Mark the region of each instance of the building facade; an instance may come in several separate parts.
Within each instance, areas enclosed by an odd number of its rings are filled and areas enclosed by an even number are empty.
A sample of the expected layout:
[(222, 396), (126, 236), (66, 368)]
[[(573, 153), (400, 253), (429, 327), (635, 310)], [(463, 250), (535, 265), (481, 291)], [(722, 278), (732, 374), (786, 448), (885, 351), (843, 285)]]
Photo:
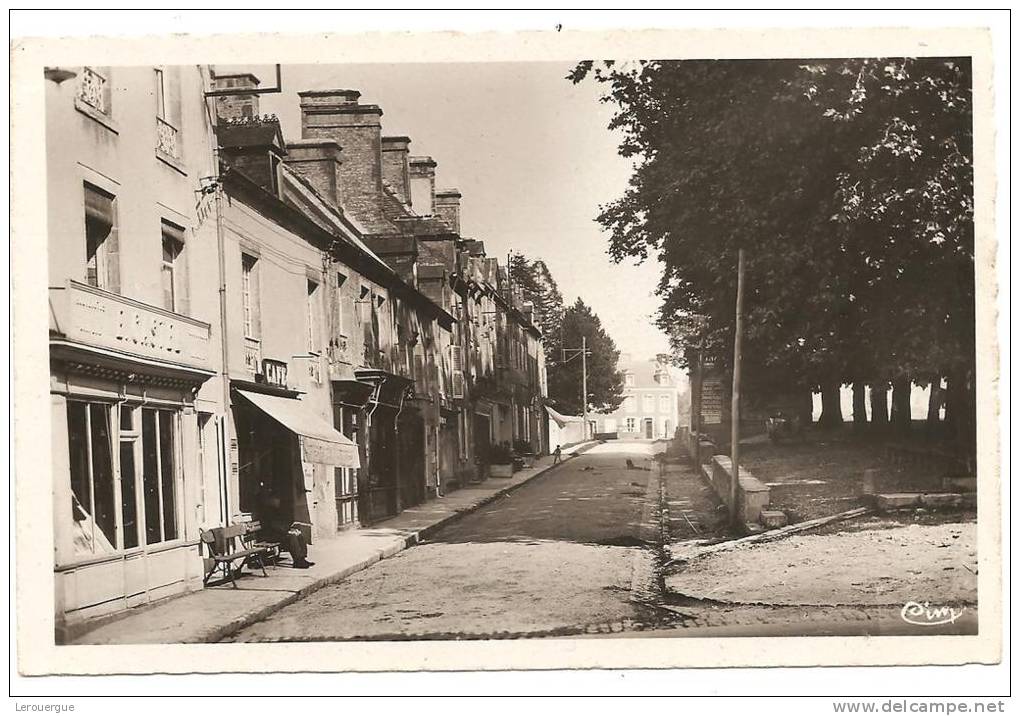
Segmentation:
[(202, 566), (198, 551), (200, 526), (219, 520), (217, 460), (224, 446), (223, 397), (220, 360), (215, 225), (198, 201), (202, 178), (213, 174), (203, 90), (206, 81), (200, 67), (76, 67), (72, 79), (46, 83), (46, 113), (52, 451), (55, 540), (56, 621), (59, 627), (201, 586)]
[(217, 75), (211, 67), (79, 67), (70, 80), (46, 82), (51, 396), (57, 633), (95, 617), (201, 587), (207, 557), (200, 548), (202, 530), (253, 519), (271, 497), (313, 545), (484, 477), (490, 444), (507, 443), (521, 452), (544, 453), (544, 356), (535, 318), (481, 242), (460, 236), (460, 191), (435, 189), (435, 160), (409, 156), (410, 138), (381, 136), (381, 110), (349, 90), (300, 92), (301, 137), (289, 140), (278, 119), (259, 114), (260, 79), (250, 74)]
[(610, 414), (597, 416), (595, 429), (597, 435), (615, 435), (621, 439), (671, 439), (679, 424), (679, 414), (681, 383), (673, 368), (668, 364), (668, 355), (659, 355), (654, 358), (638, 362), (627, 356), (621, 356), (619, 367), (624, 377), (624, 400), (620, 407)]

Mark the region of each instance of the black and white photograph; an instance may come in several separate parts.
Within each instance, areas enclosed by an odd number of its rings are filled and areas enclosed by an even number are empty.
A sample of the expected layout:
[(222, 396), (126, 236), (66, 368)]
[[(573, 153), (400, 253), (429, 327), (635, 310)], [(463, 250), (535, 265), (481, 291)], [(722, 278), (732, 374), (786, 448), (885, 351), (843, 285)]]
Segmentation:
[[(431, 649), (517, 648), (513, 668), (533, 667), (715, 665), (688, 650), (753, 643), (757, 656), (732, 665), (998, 662), (1002, 620), (995, 257), (989, 160), (987, 36), (961, 28), (958, 42), (910, 36), (895, 51), (825, 52), (817, 42), (785, 52), (674, 52), (633, 44), (488, 58), (343, 53), (342, 40), (319, 37), (315, 58), (272, 43), (233, 55), (205, 42), (175, 46), (51, 44), (30, 74), (33, 131), (40, 136), (37, 226), (14, 216), (13, 254), (31, 240), (36, 264), (13, 306), (42, 303), (49, 319), (19, 326), (43, 352), (23, 365), (48, 379), (31, 388), (34, 434), (16, 447), (38, 469), (31, 525), (17, 502), (19, 536), (44, 532), (52, 553), (20, 539), (17, 556), (53, 597), (33, 605), (35, 645), (60, 658), (63, 673), (167, 671), (129, 659), (133, 646), (189, 646), (189, 671), (306, 670), (314, 649), (414, 648), (417, 661), (380, 666), (380, 657), (344, 668), (424, 668)], [(598, 650), (601, 661), (556, 660), (563, 644)], [(781, 637), (812, 638), (810, 650), (783, 651)], [(58, 662), (33, 658), (30, 673), (52, 673)], [(881, 657), (909, 637), (909, 656)]]

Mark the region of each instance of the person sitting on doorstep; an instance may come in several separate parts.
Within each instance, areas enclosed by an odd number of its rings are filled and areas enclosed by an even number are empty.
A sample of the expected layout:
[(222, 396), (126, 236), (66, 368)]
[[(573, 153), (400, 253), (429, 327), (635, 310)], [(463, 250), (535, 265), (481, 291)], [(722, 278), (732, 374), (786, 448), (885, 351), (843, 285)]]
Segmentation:
[(294, 568), (305, 569), (315, 564), (307, 560), (308, 551), (306, 542), (303, 534), (283, 512), (280, 498), (268, 489), (264, 488), (261, 495), (259, 510), (256, 515), (261, 525), (261, 531), (266, 541), (280, 542), (281, 550), (290, 553)]

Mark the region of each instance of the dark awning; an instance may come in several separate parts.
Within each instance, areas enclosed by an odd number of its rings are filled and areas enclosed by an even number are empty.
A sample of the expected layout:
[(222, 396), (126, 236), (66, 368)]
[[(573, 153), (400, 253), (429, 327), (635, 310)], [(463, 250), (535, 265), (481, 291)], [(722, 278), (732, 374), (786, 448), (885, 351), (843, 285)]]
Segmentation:
[(303, 461), (320, 463), (347, 468), (360, 468), (360, 461), (357, 445), (312, 411), (311, 406), (300, 400), (240, 390), (235, 391), (260, 410), (292, 432), (299, 436)]
[(357, 408), (362, 408), (370, 401), (375, 387), (371, 383), (348, 379), (349, 380), (332, 380), (333, 398), (334, 404)]

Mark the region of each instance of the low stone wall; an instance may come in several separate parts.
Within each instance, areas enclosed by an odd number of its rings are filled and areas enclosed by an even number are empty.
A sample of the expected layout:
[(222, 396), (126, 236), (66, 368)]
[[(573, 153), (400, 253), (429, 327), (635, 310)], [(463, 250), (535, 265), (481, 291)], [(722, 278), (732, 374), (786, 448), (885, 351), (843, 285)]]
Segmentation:
[[(747, 468), (741, 467), (737, 495), (737, 514), (741, 523), (759, 522), (762, 510), (767, 509), (770, 503), (770, 488), (760, 481)], [(711, 456), (711, 462), (705, 465), (703, 472), (716, 493), (725, 504), (730, 505), (730, 488), (732, 476), (732, 464), (730, 458), (724, 455)]]

